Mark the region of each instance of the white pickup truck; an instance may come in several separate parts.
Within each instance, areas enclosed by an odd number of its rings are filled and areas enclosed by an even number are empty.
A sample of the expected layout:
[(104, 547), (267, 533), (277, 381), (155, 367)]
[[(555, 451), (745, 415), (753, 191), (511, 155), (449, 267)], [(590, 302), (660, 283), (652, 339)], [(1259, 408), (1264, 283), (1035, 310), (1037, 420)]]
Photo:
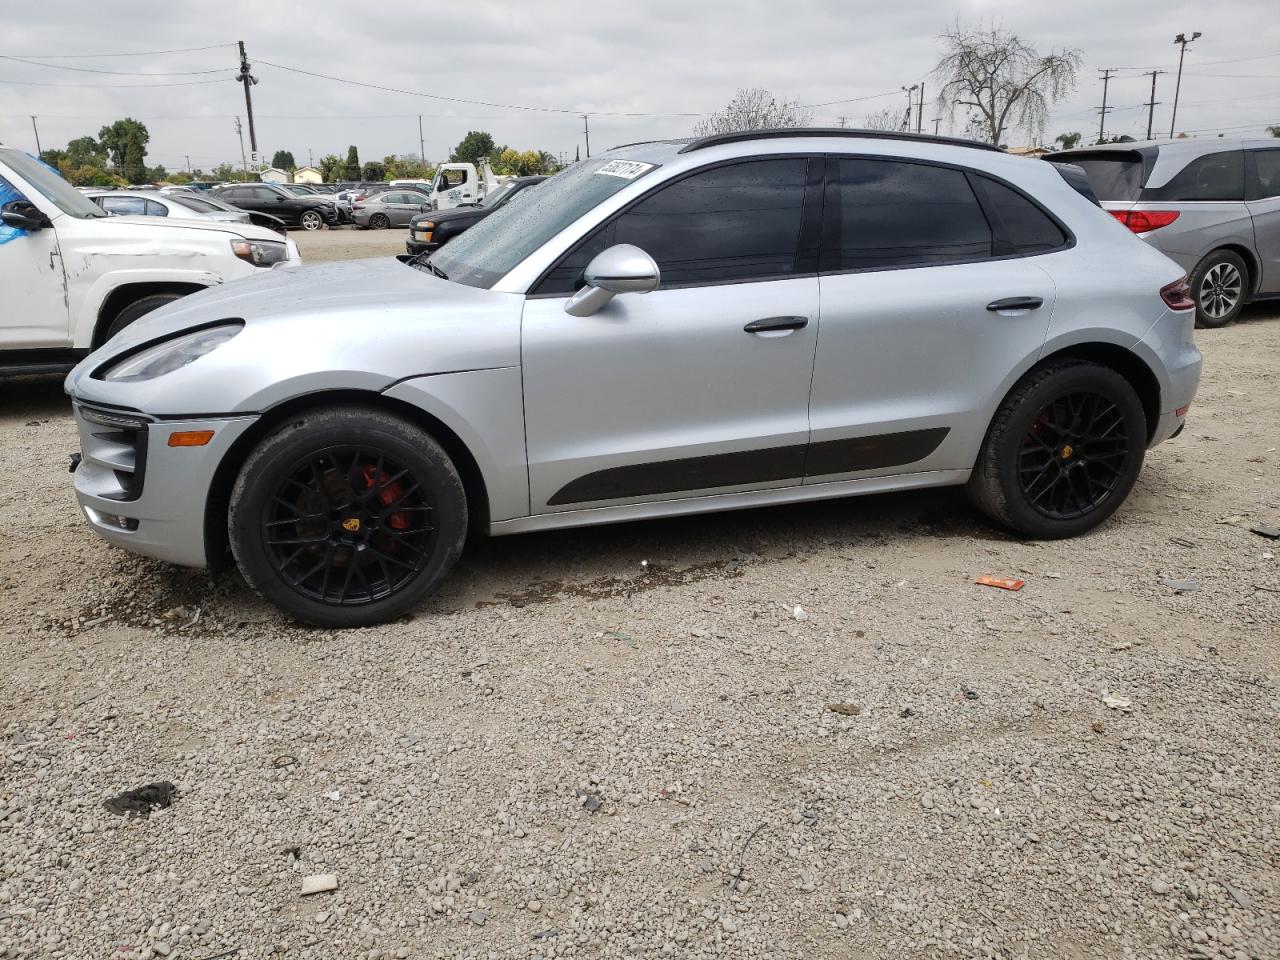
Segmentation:
[[(495, 175), (487, 159), (482, 159), (476, 164), (465, 162), (443, 163), (437, 167), (434, 179), (429, 185), (424, 181), (419, 181), (420, 187), (430, 198), (433, 211), (444, 211), (458, 206), (478, 204), (491, 192), (515, 177)], [(407, 181), (392, 181), (393, 186)]]
[(110, 216), (44, 164), (23, 151), (0, 145), (0, 374), (68, 371), (79, 359), (145, 313), (191, 292), (300, 260), (295, 243), (267, 229), (244, 224), (137, 216)]

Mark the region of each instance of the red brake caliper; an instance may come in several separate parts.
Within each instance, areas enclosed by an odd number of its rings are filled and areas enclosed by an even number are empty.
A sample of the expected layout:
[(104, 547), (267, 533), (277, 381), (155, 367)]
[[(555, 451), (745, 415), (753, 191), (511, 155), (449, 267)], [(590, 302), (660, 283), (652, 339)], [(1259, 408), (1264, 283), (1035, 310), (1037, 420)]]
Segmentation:
[[(399, 482), (387, 482), (390, 478), (386, 472), (366, 463), (362, 468), (362, 475), (369, 490), (380, 486), (377, 496), (382, 505), (386, 507), (396, 502), (401, 496), (403, 491)], [(407, 530), (410, 525), (409, 513), (397, 511), (392, 513), (389, 518), (389, 525), (396, 530)]]

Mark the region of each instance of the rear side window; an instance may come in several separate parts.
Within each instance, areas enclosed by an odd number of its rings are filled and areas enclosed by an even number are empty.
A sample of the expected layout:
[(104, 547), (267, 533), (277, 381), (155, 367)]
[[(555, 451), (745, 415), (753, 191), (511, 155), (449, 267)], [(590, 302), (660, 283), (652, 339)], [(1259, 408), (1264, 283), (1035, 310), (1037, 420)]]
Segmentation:
[(148, 199), (146, 203), (145, 211), (147, 216), (167, 217), (169, 212), (167, 207), (159, 202)]
[(718, 167), (688, 176), (642, 200), (615, 220), (613, 243), (632, 243), (649, 253), (659, 265), (663, 286), (749, 281), (787, 276), (795, 273), (806, 181), (807, 160), (803, 157), (745, 162)]
[(1242, 201), (1244, 197), (1244, 176), (1243, 151), (1236, 150), (1212, 154), (1196, 158), (1180, 171), (1164, 186), (1143, 191), (1142, 201), (1172, 202), (1185, 201)]
[(143, 198), (135, 197), (102, 197), (101, 206), (110, 213), (117, 215), (146, 215), (146, 202)]
[(1250, 151), (1253, 162), (1253, 170), (1248, 198), (1252, 200), (1280, 197), (1280, 149), (1260, 149)]
[(1000, 182), (980, 175), (975, 178), (986, 198), (986, 208), (995, 220), (994, 227), (997, 238), (995, 248), (996, 255), (1018, 254), (1028, 256), (1055, 250), (1065, 245), (1068, 239), (1061, 227), (1030, 199)]
[(1064, 155), (1060, 158), (1083, 169), (1095, 194), (1100, 201), (1135, 202), (1141, 195), (1144, 168), (1141, 156), (1121, 153), (1091, 156)]
[(992, 255), (994, 234), (964, 173), (959, 170), (900, 161), (848, 158), (834, 161), (835, 175), (828, 180), (823, 223), (821, 270), (826, 272), (913, 267), (985, 259)]

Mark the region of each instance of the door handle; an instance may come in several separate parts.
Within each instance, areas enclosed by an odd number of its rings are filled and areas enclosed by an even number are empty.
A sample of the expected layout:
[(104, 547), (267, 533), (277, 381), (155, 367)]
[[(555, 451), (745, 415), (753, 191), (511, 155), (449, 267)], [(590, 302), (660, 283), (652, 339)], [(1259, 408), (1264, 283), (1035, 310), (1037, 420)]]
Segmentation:
[(994, 301), (988, 304), (986, 308), (990, 312), (1013, 311), (1027, 311), (1037, 309), (1043, 305), (1043, 298), (1032, 296), (1022, 296), (1020, 297), (1010, 297)]
[(777, 316), (757, 320), (746, 324), (743, 328), (745, 332), (753, 333), (799, 329), (806, 327), (808, 323), (808, 318), (801, 316)]

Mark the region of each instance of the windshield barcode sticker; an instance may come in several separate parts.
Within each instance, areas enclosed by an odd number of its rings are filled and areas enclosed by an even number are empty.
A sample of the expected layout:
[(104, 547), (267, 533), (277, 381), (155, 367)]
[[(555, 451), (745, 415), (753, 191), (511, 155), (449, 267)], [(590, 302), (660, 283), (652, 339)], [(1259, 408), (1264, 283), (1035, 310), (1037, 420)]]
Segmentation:
[(635, 179), (652, 168), (655, 165), (636, 161), (615, 160), (608, 163), (595, 172), (598, 175), (608, 175), (630, 180)]

